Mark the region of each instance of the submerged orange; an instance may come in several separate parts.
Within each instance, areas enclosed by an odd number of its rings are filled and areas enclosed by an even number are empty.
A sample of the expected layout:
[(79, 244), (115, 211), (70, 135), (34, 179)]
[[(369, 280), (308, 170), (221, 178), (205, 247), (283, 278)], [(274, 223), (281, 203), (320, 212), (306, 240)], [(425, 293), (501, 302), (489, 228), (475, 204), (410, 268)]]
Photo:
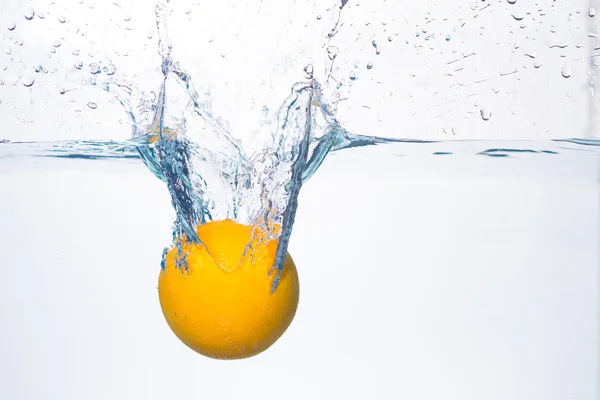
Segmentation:
[(162, 312), (168, 324), (177, 337), (190, 348), (205, 356), (218, 359), (239, 359), (253, 356), (267, 349), (277, 341), (290, 325), (295, 315), (299, 298), (299, 285), (296, 267), (288, 252), (276, 290), (272, 292), (273, 282), (277, 274), (273, 268), (277, 244), (275, 240), (254, 243), (245, 256), (243, 251), (251, 238), (251, 227), (228, 220), (206, 223), (198, 228), (198, 235), (203, 244), (195, 244), (184, 241), (182, 247), (186, 262), (182, 269), (177, 265), (178, 251), (175, 246), (166, 256), (165, 269), (160, 271), (158, 289)]

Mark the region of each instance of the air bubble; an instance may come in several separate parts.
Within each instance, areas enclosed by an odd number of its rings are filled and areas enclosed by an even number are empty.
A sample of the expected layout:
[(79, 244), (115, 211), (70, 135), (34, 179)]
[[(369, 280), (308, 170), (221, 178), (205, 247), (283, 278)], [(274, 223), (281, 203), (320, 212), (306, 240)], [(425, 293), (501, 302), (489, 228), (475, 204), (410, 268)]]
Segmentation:
[(565, 65), (561, 69), (561, 74), (564, 78), (568, 78), (571, 77), (572, 73), (572, 71), (570, 67)]
[(30, 21), (34, 18), (35, 14), (35, 13), (34, 9), (30, 7), (31, 8), (27, 8), (24, 13), (24, 18), (29, 21)]
[(88, 102), (87, 105), (89, 108), (94, 110), (97, 109), (98, 106), (97, 105), (95, 102)]

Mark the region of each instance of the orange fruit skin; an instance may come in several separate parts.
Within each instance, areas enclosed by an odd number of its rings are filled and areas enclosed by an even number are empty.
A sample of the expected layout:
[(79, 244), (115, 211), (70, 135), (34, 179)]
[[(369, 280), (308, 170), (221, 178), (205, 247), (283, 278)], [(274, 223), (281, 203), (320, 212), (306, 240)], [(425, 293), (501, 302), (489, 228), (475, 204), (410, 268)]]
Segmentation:
[(273, 267), (277, 245), (276, 240), (256, 242), (244, 257), (243, 252), (251, 237), (251, 227), (228, 220), (206, 223), (198, 228), (198, 235), (203, 244), (194, 244), (186, 241), (182, 242), (183, 253), (186, 258), (187, 269), (177, 267), (178, 250), (175, 246), (167, 253), (165, 267), (161, 270), (158, 281), (159, 300), (163, 314), (170, 328), (183, 343), (200, 354), (214, 359), (239, 359), (254, 356), (266, 350), (280, 338), (290, 325), (295, 315), (299, 299), (299, 284), (296, 266), (288, 252), (276, 291), (271, 290), (276, 273)]

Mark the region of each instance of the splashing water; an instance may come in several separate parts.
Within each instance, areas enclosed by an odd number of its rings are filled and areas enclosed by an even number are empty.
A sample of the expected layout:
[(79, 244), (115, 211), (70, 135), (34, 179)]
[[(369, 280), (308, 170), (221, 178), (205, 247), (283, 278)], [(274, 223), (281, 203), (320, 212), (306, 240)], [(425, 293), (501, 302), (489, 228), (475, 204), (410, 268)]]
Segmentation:
[[(158, 2), (154, 10), (160, 59), (160, 86), (156, 92), (141, 89), (133, 78), (126, 77), (112, 60), (75, 48), (69, 50), (74, 57), (69, 63), (70, 69), (89, 75), (81, 82), (100, 88), (114, 96), (130, 119), (133, 139), (125, 143), (105, 143), (100, 146), (80, 141), (75, 147), (85, 144), (88, 155), (71, 150), (62, 156), (106, 158), (105, 150), (117, 157), (138, 157), (130, 149), (135, 150), (153, 173), (167, 184), (176, 213), (173, 236), (200, 243), (197, 227), (208, 222), (229, 219), (252, 226), (255, 232), (266, 232), (265, 240), (278, 240), (275, 268), (280, 273), (292, 230), (301, 187), (316, 171), (330, 152), (342, 149), (404, 140), (350, 134), (339, 120), (338, 107), (349, 97), (350, 90), (386, 68), (379, 60), (384, 58), (392, 45), (403, 49), (410, 40), (396, 40), (386, 32), (387, 41), (357, 36), (363, 42), (370, 61), (361, 65), (349, 62), (337, 40), (344, 31), (343, 17), (349, 2), (340, 0), (313, 20), (325, 27), (320, 42), (324, 65), (302, 63), (292, 66), (304, 80), (285, 84), (292, 87), (283, 102), (272, 110), (264, 105), (263, 121), (258, 132), (246, 133), (231, 128), (229, 123), (213, 112), (213, 97), (203, 81), (195, 84), (190, 74), (179, 64), (175, 54), (177, 42), (172, 41), (168, 33), (171, 2), (164, 0)], [(475, 53), (463, 52), (460, 58), (453, 49), (450, 60), (442, 65), (446, 77), (457, 79), (456, 90), (470, 86), (457, 78), (464, 69), (458, 66), (474, 59)], [(92, 115), (103, 109), (103, 104), (85, 96), (75, 99), (79, 89), (61, 85), (55, 91), (70, 101), (82, 101), (79, 113)], [(437, 37), (428, 26), (435, 21), (428, 16), (425, 24), (410, 32), (411, 44), (418, 51)], [(489, 103), (474, 103), (470, 112), (492, 129), (501, 115)], [(411, 107), (432, 110), (428, 120), (435, 121), (451, 112), (448, 104), (458, 104), (454, 98), (446, 98), (447, 104), (436, 103), (429, 107)], [(24, 88), (36, 89), (43, 80), (41, 63), (35, 63), (35, 75), (23, 75), (20, 80)], [(496, 78), (516, 76), (520, 69), (509, 65), (492, 77), (482, 76), (475, 83), (482, 86)], [(459, 41), (461, 31), (440, 29), (439, 38), (447, 46)], [(51, 18), (63, 29), (76, 20), (60, 11)], [(478, 153), (494, 157), (508, 156), (512, 149), (489, 149)], [(55, 38), (50, 43), (50, 55), (63, 50), (69, 43)], [(45, 13), (41, 10), (26, 9), (24, 20), (44, 19)], [(524, 13), (509, 1), (509, 11), (515, 21), (526, 20)], [(487, 12), (487, 6), (473, 5), (474, 18)], [(565, 79), (575, 75), (575, 70), (565, 66), (560, 72)], [(535, 58), (533, 71), (543, 64), (525, 48), (525, 57)], [(418, 67), (411, 66), (410, 79), (419, 79)], [(8, 21), (8, 32), (19, 32), (18, 24)], [(88, 34), (79, 26), (75, 31), (82, 38)], [(455, 134), (455, 127), (445, 127), (442, 132)], [(128, 25), (132, 20), (131, 15), (125, 14), (122, 19)], [(561, 44), (551, 44), (549, 49), (566, 47)], [(515, 42), (511, 47), (512, 53), (521, 47)], [(149, 39), (155, 37), (151, 31), (143, 35)], [(181, 256), (180, 267), (185, 268), (185, 259)], [(386, 88), (386, 99), (394, 94)], [(119, 55), (127, 57), (128, 52), (124, 49)], [(502, 93), (494, 85), (493, 94)], [(449, 154), (443, 150), (432, 154)], [(427, 80), (418, 84), (427, 87)], [(461, 16), (459, 26), (465, 25)]]
[[(177, 215), (174, 232), (175, 236), (201, 243), (196, 227), (211, 221), (230, 219), (253, 227), (254, 237), (247, 246), (257, 241), (256, 232), (266, 232), (264, 240), (278, 240), (274, 267), (278, 274), (273, 282), (275, 289), (284, 262), (298, 204), (298, 195), (304, 181), (312, 176), (332, 149), (356, 145), (360, 140), (373, 144), (384, 139), (355, 137), (345, 132), (336, 120), (331, 106), (322, 100), (325, 96), (321, 85), (313, 76), (312, 66), (303, 68), (308, 80), (295, 83), (276, 115), (276, 121), (267, 139), (256, 151), (247, 153), (223, 123), (210, 113), (210, 98), (201, 96), (195, 89), (191, 78), (171, 57), (173, 46), (166, 33), (168, 9), (168, 2), (158, 2), (156, 8), (157, 26), (159, 34), (159, 53), (162, 58), (163, 83), (159, 92), (156, 109), (148, 128), (139, 131), (140, 137), (148, 139), (148, 145), (138, 147), (145, 163), (156, 176), (167, 183)], [(342, 0), (335, 9), (336, 16), (334, 26), (326, 36), (327, 43), (337, 34), (342, 11), (348, 0)], [(335, 55), (331, 56), (331, 47), (327, 46), (330, 62), (326, 85), (330, 81)], [(181, 252), (181, 267), (185, 267), (185, 258)]]

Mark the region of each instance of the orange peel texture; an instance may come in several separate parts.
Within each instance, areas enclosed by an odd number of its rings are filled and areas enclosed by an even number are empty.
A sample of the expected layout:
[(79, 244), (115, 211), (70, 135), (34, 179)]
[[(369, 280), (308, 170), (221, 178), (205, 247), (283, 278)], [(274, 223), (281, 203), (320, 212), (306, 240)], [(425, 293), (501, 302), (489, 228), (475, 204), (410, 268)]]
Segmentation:
[(185, 345), (205, 356), (217, 359), (239, 359), (254, 356), (266, 350), (280, 338), (290, 325), (296, 313), (299, 297), (299, 283), (296, 267), (288, 252), (276, 291), (271, 291), (277, 271), (273, 268), (277, 244), (276, 240), (255, 241), (245, 256), (243, 251), (251, 238), (251, 227), (228, 220), (207, 223), (198, 227), (198, 235), (203, 244), (194, 244), (184, 240), (181, 244), (186, 261), (181, 269), (177, 264), (178, 250), (175, 245), (166, 255), (164, 270), (159, 273), (158, 287), (161, 309), (170, 328)]

